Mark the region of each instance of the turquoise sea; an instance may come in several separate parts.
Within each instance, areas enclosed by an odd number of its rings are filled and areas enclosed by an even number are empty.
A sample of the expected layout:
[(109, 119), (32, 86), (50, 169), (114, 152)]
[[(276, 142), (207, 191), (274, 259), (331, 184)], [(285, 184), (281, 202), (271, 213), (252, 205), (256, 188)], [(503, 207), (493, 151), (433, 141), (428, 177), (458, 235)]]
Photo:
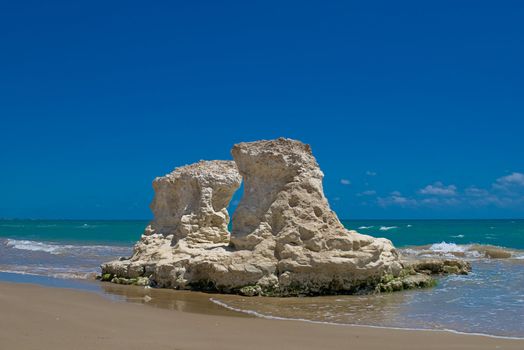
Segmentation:
[[(222, 306), (239, 311), (265, 317), (301, 319), (310, 321), (407, 328), (448, 329), (463, 332), (515, 337), (524, 337), (524, 220), (350, 220), (342, 222), (349, 229), (354, 229), (362, 233), (390, 239), (404, 255), (433, 256), (460, 256), (471, 261), (474, 270), (469, 276), (452, 276), (440, 278), (437, 288), (432, 289), (395, 293), (388, 295), (320, 297), (314, 298), (243, 298), (232, 296), (213, 296), (213, 301)], [(133, 245), (139, 238), (148, 221), (0, 220), (0, 280), (21, 280), (15, 276), (24, 276), (23, 280), (39, 284), (43, 278), (61, 280), (76, 279), (92, 279), (99, 271), (100, 263), (131, 254)], [(486, 257), (483, 249), (487, 246), (501, 247), (510, 254), (507, 259), (491, 259)]]

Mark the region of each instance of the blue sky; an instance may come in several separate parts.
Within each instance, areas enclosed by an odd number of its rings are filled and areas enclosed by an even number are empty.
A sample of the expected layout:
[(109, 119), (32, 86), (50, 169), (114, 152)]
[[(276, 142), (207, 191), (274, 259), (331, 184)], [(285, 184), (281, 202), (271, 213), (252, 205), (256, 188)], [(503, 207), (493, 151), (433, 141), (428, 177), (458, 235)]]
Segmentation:
[(151, 180), (181, 165), (204, 159), (229, 159), (233, 143), (284, 136), (309, 142), (325, 174), (325, 192), (332, 206), (342, 218), (524, 218), (524, 3), (517, 1), (382, 1), (356, 1), (142, 2), (0, 1), (0, 121), (0, 218), (150, 218)]

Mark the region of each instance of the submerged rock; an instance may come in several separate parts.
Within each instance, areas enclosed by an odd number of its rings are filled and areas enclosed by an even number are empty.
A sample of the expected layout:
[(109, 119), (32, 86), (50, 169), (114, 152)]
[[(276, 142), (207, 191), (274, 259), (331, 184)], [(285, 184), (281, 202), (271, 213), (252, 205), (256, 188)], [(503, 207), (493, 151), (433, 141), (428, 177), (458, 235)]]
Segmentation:
[(480, 253), (481, 254), (485, 254), (483, 255), (487, 258), (494, 259), (507, 259), (512, 257), (513, 256), (512, 251), (500, 247), (488, 245), (475, 245), (471, 247), (471, 249)]
[(400, 275), (396, 277), (391, 275), (385, 275), (375, 290), (379, 292), (390, 292), (408, 289), (423, 288), (436, 286), (437, 282), (434, 276), (439, 276), (452, 274), (461, 275), (467, 275), (471, 270), (471, 264), (467, 261), (456, 259), (450, 259), (432, 258), (430, 259), (420, 259), (402, 260), (403, 269)]
[(382, 280), (377, 286), (375, 290), (377, 292), (392, 292), (410, 289), (422, 288), (426, 288), (431, 287), (436, 285), (436, 280), (427, 274), (415, 272), (411, 274), (408, 270), (406, 273), (400, 274), (402, 275), (397, 277), (389, 276), (385, 276)]
[[(413, 274), (407, 273), (398, 253), (389, 240), (365, 235), (345, 229), (334, 212), (330, 208), (322, 187), (323, 175), (308, 145), (288, 138), (236, 144), (232, 151), (234, 161), (205, 161), (178, 168), (173, 172), (154, 181), (155, 197), (151, 206), (154, 218), (135, 247), (131, 259), (114, 261), (102, 265), (102, 274), (110, 274), (115, 280), (145, 277), (155, 286), (182, 289), (196, 289), (248, 295), (268, 295), (283, 296), (373, 292), (422, 287), (434, 283), (427, 275), (418, 273), (411, 267)], [(228, 232), (229, 215), (226, 209), (234, 193), (244, 179), (244, 195), (233, 216), (232, 233)]]
[(471, 264), (467, 261), (455, 259), (445, 259), (434, 258), (430, 259), (422, 259), (403, 261), (404, 266), (407, 270), (411, 270), (415, 273), (422, 273), (428, 275), (434, 275), (457, 274), (464, 275), (468, 274), (471, 270)]

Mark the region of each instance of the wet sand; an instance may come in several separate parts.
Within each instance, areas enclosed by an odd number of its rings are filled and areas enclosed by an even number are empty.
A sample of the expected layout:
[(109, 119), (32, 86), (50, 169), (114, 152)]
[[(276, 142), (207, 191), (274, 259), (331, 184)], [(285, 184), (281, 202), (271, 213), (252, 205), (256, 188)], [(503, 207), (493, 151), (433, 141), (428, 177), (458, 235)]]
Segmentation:
[(209, 302), (206, 294), (169, 291), (154, 291), (149, 302), (153, 307), (146, 305), (138, 290), (127, 287), (107, 285), (111, 294), (118, 295), (134, 303), (111, 300), (95, 293), (66, 289), (44, 287), (26, 284), (0, 283), (0, 349), (73, 349), (77, 350), (92, 349), (168, 349), (172, 350), (191, 349), (255, 349), (431, 349), (524, 349), (524, 341), (445, 332), (415, 331), (371, 328), (367, 327), (326, 325), (295, 321), (270, 320), (251, 317), (223, 309)]

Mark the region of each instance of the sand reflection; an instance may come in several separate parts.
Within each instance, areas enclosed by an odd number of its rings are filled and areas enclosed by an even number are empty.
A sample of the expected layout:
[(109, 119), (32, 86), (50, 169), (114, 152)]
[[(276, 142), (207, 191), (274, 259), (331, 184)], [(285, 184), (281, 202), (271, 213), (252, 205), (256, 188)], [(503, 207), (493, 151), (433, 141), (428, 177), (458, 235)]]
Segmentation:
[(101, 282), (100, 285), (103, 294), (116, 300), (123, 300), (129, 302), (144, 304), (149, 306), (154, 307), (183, 312), (246, 317), (251, 317), (241, 313), (231, 311), (213, 303), (208, 299), (216, 295), (197, 292), (187, 291), (181, 291), (166, 289), (161, 289), (147, 288), (135, 286), (126, 286)]

